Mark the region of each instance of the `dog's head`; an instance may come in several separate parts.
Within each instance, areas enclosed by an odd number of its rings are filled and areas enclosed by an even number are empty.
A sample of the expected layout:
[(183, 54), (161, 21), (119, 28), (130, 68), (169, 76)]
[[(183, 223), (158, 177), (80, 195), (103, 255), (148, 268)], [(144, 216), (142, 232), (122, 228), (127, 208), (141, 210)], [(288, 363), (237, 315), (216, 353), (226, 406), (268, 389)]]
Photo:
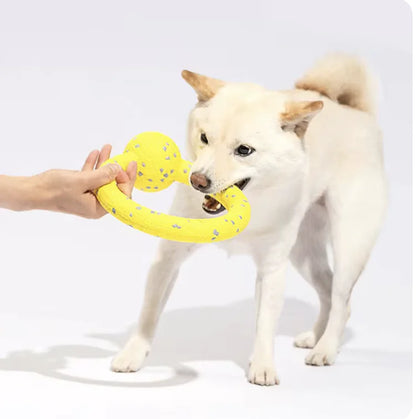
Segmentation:
[[(310, 121), (322, 108), (323, 101), (301, 102), (288, 102), (284, 93), (271, 92), (255, 84), (237, 83), (228, 83), (184, 70), (181, 75), (195, 90), (199, 101), (190, 114), (188, 130), (188, 144), (194, 163), (190, 179), (193, 187), (204, 193), (215, 193), (221, 191), (234, 184), (241, 189), (266, 188), (296, 176), (304, 166), (305, 156), (303, 138)], [(202, 207), (209, 213), (218, 213), (224, 209), (215, 199), (206, 197)]]

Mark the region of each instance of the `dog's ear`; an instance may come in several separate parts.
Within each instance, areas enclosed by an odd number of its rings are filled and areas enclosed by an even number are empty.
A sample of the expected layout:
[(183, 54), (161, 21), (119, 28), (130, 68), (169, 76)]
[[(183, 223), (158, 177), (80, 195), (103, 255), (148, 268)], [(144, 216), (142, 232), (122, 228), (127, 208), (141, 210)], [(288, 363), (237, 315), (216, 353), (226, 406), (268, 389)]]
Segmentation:
[(202, 102), (206, 101), (212, 98), (217, 93), (219, 89), (225, 85), (223, 81), (205, 76), (186, 70), (182, 70), (182, 76), (185, 81), (193, 87), (198, 96), (198, 100)]
[(301, 101), (299, 102), (286, 102), (285, 107), (285, 111), (280, 114), (281, 127), (285, 131), (291, 131), (295, 132), (298, 137), (302, 139), (304, 136), (309, 123), (316, 114), (320, 112), (323, 107), (323, 101)]

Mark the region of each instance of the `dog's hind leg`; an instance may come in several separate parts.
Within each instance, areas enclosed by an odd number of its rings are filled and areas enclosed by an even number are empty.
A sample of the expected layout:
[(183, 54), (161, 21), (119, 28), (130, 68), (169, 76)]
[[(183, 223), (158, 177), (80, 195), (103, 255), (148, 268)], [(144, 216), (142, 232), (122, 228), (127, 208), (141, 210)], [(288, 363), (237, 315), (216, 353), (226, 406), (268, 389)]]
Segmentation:
[(312, 365), (331, 365), (335, 360), (341, 341), (346, 322), (349, 316), (349, 303), (352, 290), (366, 263), (379, 231), (384, 215), (386, 203), (386, 187), (383, 174), (379, 171), (366, 169), (361, 171), (356, 170), (347, 176), (344, 172), (342, 177), (333, 180), (332, 186), (328, 191), (325, 202), (328, 213), (331, 230), (331, 237), (334, 259), (334, 272), (331, 291), (331, 306), (325, 331), (315, 346), (306, 357), (306, 363)]
[(315, 289), (318, 295), (320, 303), (320, 310), (318, 318), (311, 330), (300, 334), (296, 337), (294, 342), (295, 346), (303, 348), (313, 348), (324, 332), (327, 324), (330, 307), (332, 280), (333, 274), (328, 262), (327, 245), (329, 237), (328, 215), (325, 206), (324, 198), (313, 204), (305, 215), (300, 227), (296, 243), (291, 252), (291, 262), (298, 271)]

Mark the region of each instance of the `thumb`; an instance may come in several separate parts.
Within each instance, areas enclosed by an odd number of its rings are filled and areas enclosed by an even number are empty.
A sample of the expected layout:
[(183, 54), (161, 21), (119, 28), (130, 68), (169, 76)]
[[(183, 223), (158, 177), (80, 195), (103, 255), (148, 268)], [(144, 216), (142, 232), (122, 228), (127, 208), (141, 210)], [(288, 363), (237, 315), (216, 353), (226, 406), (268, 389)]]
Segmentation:
[(85, 179), (85, 186), (87, 190), (93, 190), (102, 186), (109, 183), (114, 180), (121, 170), (121, 168), (118, 164), (112, 163), (102, 166), (95, 170), (87, 172), (82, 172), (83, 176)]

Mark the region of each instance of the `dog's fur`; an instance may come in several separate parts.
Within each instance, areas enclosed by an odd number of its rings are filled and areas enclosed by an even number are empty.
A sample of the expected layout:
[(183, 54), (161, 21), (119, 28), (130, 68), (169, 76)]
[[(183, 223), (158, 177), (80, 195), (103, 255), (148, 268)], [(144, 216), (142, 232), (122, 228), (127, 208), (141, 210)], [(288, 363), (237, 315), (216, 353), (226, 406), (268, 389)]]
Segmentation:
[[(188, 143), (194, 163), (193, 172), (203, 173), (211, 182), (207, 193), (217, 192), (244, 178), (251, 178), (244, 191), (252, 207), (252, 218), (246, 230), (231, 240), (221, 243), (228, 249), (237, 248), (250, 253), (258, 266), (256, 289), (257, 322), (255, 342), (248, 373), (249, 382), (265, 385), (277, 384), (278, 380), (274, 365), (274, 337), (276, 321), (281, 311), (286, 268), (290, 260), (297, 269), (315, 288), (320, 300), (320, 313), (312, 329), (296, 337), (295, 346), (311, 349), (306, 358), (307, 365), (331, 365), (335, 360), (350, 309), (350, 294), (368, 259), (381, 225), (387, 201), (381, 135), (375, 119), (373, 83), (365, 66), (355, 56), (333, 55), (325, 58), (296, 83), (296, 89), (276, 92), (267, 90), (255, 84), (229, 83), (185, 71), (182, 76), (196, 91), (199, 101), (190, 114)], [(175, 281), (180, 266), (197, 245), (163, 241), (149, 275), (139, 325), (124, 348), (112, 361), (113, 371), (137, 371), (148, 353), (158, 319)], [(174, 201), (173, 212), (188, 217), (205, 216), (201, 206), (204, 195), (187, 187), (180, 187)], [(240, 144), (248, 145), (256, 150), (247, 157), (236, 156), (235, 151)], [(333, 270), (328, 262), (327, 245), (333, 252)], [(206, 134), (208, 145), (201, 142), (201, 132)]]

